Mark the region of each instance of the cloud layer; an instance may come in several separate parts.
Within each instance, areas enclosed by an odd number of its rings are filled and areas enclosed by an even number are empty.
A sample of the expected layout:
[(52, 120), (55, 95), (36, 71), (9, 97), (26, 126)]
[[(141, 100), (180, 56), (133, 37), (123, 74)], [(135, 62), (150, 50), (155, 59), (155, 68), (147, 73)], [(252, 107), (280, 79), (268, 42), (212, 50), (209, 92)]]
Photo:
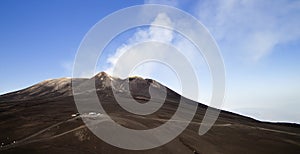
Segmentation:
[(270, 54), (277, 45), (284, 44), (288, 42), (296, 40), (300, 38), (300, 33), (299, 29), (300, 25), (300, 1), (259, 1), (237, 0), (231, 0), (223, 1), (221, 0), (213, 1), (206, 0), (199, 3), (195, 10), (196, 14), (203, 23), (207, 26), (214, 36), (226, 51), (229, 51), (242, 56), (245, 58), (256, 61), (261, 59)]

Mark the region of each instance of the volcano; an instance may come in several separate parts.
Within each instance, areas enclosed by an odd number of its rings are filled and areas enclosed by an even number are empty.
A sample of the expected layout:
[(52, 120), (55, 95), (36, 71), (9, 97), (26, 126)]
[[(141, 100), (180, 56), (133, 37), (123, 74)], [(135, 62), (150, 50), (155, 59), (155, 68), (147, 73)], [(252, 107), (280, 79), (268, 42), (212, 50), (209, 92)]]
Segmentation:
[[(264, 154), (269, 153), (284, 153), (295, 154), (300, 152), (300, 125), (291, 123), (274, 123), (258, 121), (252, 118), (226, 111), (221, 111), (219, 117), (216, 122), (208, 132), (202, 136), (198, 135), (198, 130), (208, 106), (188, 99), (181, 96), (172, 90), (157, 81), (150, 79), (144, 79), (140, 77), (130, 77), (126, 79), (122, 79), (108, 75), (103, 71), (91, 78), (78, 78), (74, 79), (68, 78), (53, 79), (44, 81), (27, 88), (17, 91), (5, 94), (0, 96), (0, 153), (81, 153), (128, 153), (135, 154), (142, 153), (144, 154), (151, 153), (206, 154), (221, 154), (260, 153)], [(131, 129), (144, 130), (155, 128), (167, 122), (174, 114), (178, 108), (178, 104), (182, 98), (185, 102), (198, 105), (195, 116), (188, 126), (181, 134), (171, 141), (159, 147), (147, 150), (128, 150), (119, 148), (111, 145), (103, 141), (93, 134), (81, 119), (86, 118), (96, 119), (102, 117), (104, 113), (91, 110), (84, 113), (78, 113), (74, 99), (74, 95), (72, 88), (84, 89), (83, 92), (75, 95), (88, 95), (96, 91), (97, 96), (106, 112), (105, 115), (110, 117), (117, 123), (123, 126)], [(159, 98), (164, 93), (166, 97), (162, 106), (158, 111), (148, 115), (139, 115), (131, 113), (123, 109), (118, 103), (114, 97), (114, 92), (120, 96), (125, 98), (129, 95), (140, 103), (146, 103), (151, 97), (149, 89)], [(95, 89), (89, 89), (90, 85), (94, 85)]]

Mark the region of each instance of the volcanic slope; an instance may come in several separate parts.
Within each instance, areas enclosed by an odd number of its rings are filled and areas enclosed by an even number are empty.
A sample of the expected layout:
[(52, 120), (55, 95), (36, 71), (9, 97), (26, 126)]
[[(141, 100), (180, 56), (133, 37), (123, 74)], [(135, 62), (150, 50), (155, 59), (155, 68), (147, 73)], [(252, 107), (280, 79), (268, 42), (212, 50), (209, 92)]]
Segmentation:
[[(66, 78), (47, 80), (22, 90), (6, 94), (0, 96), (0, 153), (102, 153), (130, 153), (134, 154), (165, 153), (191, 154), (195, 153), (204, 154), (221, 154), (260, 153), (264, 154), (269, 153), (277, 153), (298, 154), (300, 151), (300, 126), (297, 124), (285, 123), (276, 123), (262, 122), (248, 117), (225, 111), (221, 111), (220, 115), (216, 122), (208, 132), (200, 137), (198, 134), (198, 130), (206, 110), (207, 106), (182, 97), (170, 89), (159, 83), (150, 79), (145, 79), (138, 77), (132, 77), (125, 79), (119, 79), (102, 72), (89, 79), (76, 79)], [(198, 106), (195, 116), (186, 129), (178, 136), (173, 140), (162, 146), (148, 150), (137, 151), (121, 149), (108, 144), (95, 136), (86, 126), (81, 119), (85, 118), (90, 118), (90, 120), (96, 120), (103, 125), (107, 124), (105, 117), (110, 116), (114, 121), (123, 126), (131, 129), (144, 130), (158, 127), (171, 119), (178, 107), (180, 99), (185, 103), (194, 104)], [(118, 96), (123, 98), (121, 103), (125, 103), (131, 96), (140, 103), (146, 103), (150, 98), (149, 88), (158, 100), (166, 94), (166, 100), (159, 110), (151, 114), (145, 116), (133, 114), (123, 109), (118, 103), (114, 97), (113, 89)], [(87, 98), (86, 103), (91, 93), (96, 93), (107, 114), (100, 113), (91, 109), (84, 113), (78, 114), (73, 95), (72, 88), (73, 84), (73, 88), (84, 89), (82, 93), (75, 94)], [(181, 120), (177, 122), (187, 123), (188, 121)], [(135, 144), (135, 142), (129, 139), (130, 144)], [(96, 89), (90, 88), (92, 84)]]

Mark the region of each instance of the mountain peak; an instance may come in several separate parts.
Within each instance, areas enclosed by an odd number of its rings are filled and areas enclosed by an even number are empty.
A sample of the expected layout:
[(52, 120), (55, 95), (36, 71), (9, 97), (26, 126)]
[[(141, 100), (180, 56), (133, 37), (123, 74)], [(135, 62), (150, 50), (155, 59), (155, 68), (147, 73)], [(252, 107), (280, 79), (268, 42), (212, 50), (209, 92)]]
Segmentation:
[(98, 77), (96, 78), (105, 77), (110, 77), (110, 75), (109, 75), (105, 72), (100, 72), (95, 75), (94, 74), (94, 78)]
[(82, 88), (83, 89), (90, 90), (91, 85), (95, 84), (96, 90), (103, 90), (111, 88), (120, 92), (131, 91), (136, 94), (140, 94), (141, 95), (145, 93), (148, 96), (149, 87), (151, 86), (157, 89), (164, 87), (165, 86), (156, 81), (151, 79), (145, 79), (141, 77), (137, 76), (133, 76), (123, 79), (116, 77), (114, 77), (105, 72), (99, 72), (90, 79), (82, 78), (68, 78), (48, 79), (24, 89), (11, 93), (5, 94), (5, 98), (11, 98), (13, 97), (19, 100), (38, 99), (50, 97), (52, 98), (65, 96), (69, 96), (73, 95), (72, 92), (72, 87)]

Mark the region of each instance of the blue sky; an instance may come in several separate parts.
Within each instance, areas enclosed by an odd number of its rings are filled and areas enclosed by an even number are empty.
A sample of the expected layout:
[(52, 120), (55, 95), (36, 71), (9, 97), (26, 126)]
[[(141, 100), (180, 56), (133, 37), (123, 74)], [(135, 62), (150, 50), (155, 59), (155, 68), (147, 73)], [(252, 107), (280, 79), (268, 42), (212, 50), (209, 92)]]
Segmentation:
[[(218, 44), (222, 54), (226, 68), (227, 91), (223, 108), (232, 111), (251, 116), (262, 120), (300, 122), (300, 94), (300, 73), (299, 69), (300, 47), (300, 1), (262, 1), (232, 0), (224, 1), (220, 0), (212, 1), (170, 1), (166, 2), (156, 1), (128, 1), (124, 2), (114, 1), (88, 1), (90, 2), (68, 0), (64, 1), (20, 1), (0, 1), (0, 14), (1, 19), (0, 30), (0, 73), (0, 94), (23, 88), (46, 79), (71, 76), (73, 61), (81, 41), (90, 28), (100, 20), (111, 13), (120, 9), (134, 5), (149, 3), (161, 3), (177, 7), (190, 13), (202, 22), (212, 34)], [(116, 56), (117, 50), (132, 42), (128, 41), (137, 34), (138, 28), (124, 33), (113, 41), (108, 48), (104, 58), (110, 58)], [(208, 104), (209, 99), (210, 85), (209, 74), (205, 68), (198, 73), (205, 88), (204, 97), (199, 101)], [(164, 75), (144, 74), (138, 70), (137, 75), (152, 77), (171, 87), (179, 83), (169, 81)], [(99, 70), (107, 70), (112, 64), (108, 61), (100, 60)], [(138, 29), (146, 32), (149, 27)], [(154, 71), (164, 71), (163, 67)]]

